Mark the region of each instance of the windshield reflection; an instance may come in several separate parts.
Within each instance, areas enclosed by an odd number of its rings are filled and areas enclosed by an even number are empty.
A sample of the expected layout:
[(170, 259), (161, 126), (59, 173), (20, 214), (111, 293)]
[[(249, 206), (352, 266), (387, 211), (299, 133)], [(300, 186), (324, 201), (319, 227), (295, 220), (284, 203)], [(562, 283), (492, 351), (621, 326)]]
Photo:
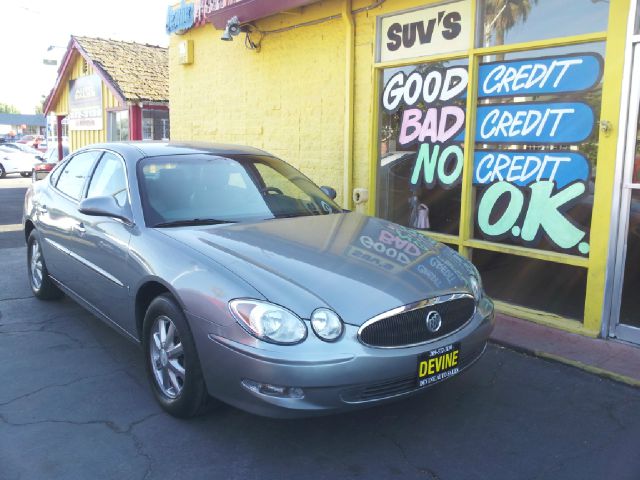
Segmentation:
[(145, 158), (139, 163), (138, 174), (145, 219), (148, 226), (174, 226), (254, 221), (267, 219), (329, 214), (341, 212), (341, 208), (318, 187), (294, 168), (279, 159), (266, 156), (237, 155), (232, 158), (205, 154)]

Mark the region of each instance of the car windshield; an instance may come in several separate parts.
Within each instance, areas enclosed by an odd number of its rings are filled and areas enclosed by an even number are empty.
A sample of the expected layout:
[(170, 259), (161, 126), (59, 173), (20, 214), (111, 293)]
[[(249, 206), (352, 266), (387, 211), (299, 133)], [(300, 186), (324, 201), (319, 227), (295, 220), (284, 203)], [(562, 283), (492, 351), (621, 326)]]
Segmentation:
[(321, 215), (342, 212), (341, 208), (318, 187), (298, 171), (283, 161), (269, 156), (237, 155), (223, 157), (209, 154), (151, 157), (141, 160), (138, 165), (138, 177), (146, 224), (158, 227), (211, 224), (302, 216)]

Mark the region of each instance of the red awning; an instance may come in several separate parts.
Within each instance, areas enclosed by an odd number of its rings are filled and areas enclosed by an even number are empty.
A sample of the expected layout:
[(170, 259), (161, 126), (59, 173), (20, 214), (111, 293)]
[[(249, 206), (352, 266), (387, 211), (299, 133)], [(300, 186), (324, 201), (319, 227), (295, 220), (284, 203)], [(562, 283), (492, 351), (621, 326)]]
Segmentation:
[(238, 0), (234, 2), (228, 1), (229, 5), (218, 8), (207, 15), (206, 20), (214, 25), (218, 29), (224, 29), (228, 20), (236, 15), (241, 23), (246, 23), (275, 14), (279, 12), (299, 7), (317, 2), (319, 0)]

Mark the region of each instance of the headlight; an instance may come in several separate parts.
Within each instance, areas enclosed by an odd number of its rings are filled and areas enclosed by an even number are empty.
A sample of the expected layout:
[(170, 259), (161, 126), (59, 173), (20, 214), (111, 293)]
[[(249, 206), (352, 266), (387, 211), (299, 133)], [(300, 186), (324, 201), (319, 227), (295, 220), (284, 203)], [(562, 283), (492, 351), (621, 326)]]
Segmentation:
[(343, 324), (339, 316), (331, 310), (323, 308), (319, 308), (314, 311), (311, 316), (311, 324), (314, 331), (319, 338), (329, 342), (337, 340), (341, 336), (343, 329)]
[(303, 321), (293, 313), (277, 305), (262, 301), (245, 299), (237, 299), (229, 302), (230, 310), (241, 325), (257, 338), (272, 343), (291, 345), (303, 341), (307, 335), (307, 328)]
[(482, 286), (479, 277), (471, 276), (470, 275), (469, 280), (470, 286), (474, 297), (476, 301), (479, 301), (482, 295)]

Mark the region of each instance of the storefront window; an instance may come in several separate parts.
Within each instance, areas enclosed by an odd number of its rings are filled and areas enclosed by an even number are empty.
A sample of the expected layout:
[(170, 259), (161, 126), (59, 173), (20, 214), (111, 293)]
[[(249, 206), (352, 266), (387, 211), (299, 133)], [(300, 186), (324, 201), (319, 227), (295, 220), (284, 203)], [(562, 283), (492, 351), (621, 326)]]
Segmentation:
[(480, 65), (473, 179), (475, 203), (474, 238), (583, 256), (589, 255), (589, 235), (594, 194), (599, 131), (596, 127), (600, 116), (604, 43), (594, 43), (579, 46), (548, 49), (488, 58)]
[(169, 140), (170, 136), (169, 121), (169, 110), (151, 109), (143, 109), (142, 114), (143, 140)]
[(129, 140), (129, 114), (128, 110), (123, 110), (119, 111), (112, 111), (108, 112), (108, 130), (107, 135), (108, 141), (125, 141)]
[(489, 296), (497, 300), (532, 309), (543, 311), (578, 320), (583, 320), (587, 277), (587, 269), (524, 257), (489, 251), (474, 250), (472, 260), (480, 272), (485, 290)]
[(382, 93), (380, 102), (377, 211), (379, 216), (400, 224), (418, 229), (456, 235), (459, 231), (462, 171), (464, 161), (463, 136), (465, 125), (465, 100), (468, 77), (466, 60), (422, 64), (408, 67), (385, 69), (382, 76)]
[(608, 23), (609, 1), (579, 0), (485, 0), (482, 4), (483, 33), (479, 41), (480, 46), (490, 46), (501, 45), (605, 31)]

